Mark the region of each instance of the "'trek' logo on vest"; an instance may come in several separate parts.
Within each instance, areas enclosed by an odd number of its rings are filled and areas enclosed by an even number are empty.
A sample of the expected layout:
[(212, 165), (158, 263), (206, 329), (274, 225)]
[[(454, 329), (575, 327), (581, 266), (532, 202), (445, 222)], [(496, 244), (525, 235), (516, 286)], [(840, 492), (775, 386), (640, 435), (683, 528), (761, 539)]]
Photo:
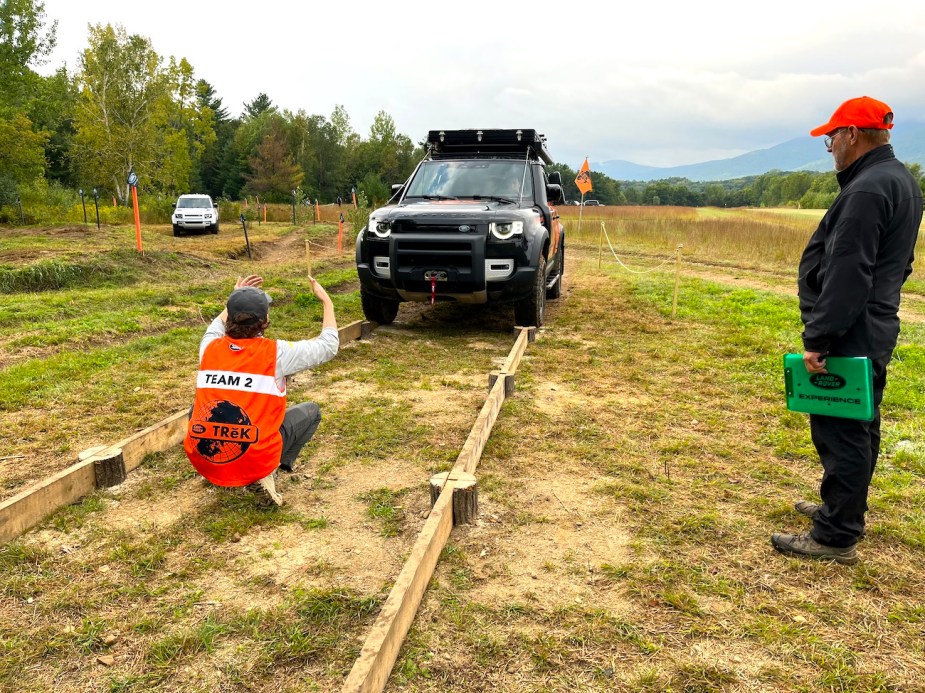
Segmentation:
[(208, 402), (199, 408), (191, 419), (189, 429), (190, 437), (195, 440), (196, 450), (205, 458), (214, 464), (227, 464), (241, 457), (251, 445), (258, 441), (258, 428), (252, 424), (246, 412), (236, 404), (225, 400)]

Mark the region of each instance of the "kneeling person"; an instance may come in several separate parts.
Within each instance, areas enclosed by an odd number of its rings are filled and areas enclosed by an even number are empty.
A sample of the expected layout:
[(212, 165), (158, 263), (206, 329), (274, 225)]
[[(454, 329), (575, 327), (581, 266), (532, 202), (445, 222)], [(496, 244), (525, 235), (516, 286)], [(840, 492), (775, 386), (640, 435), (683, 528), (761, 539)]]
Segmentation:
[(286, 377), (329, 361), (338, 353), (339, 339), (332, 301), (315, 278), (309, 277), (314, 295), (321, 301), (323, 308), (322, 330), (318, 338), (293, 342), (267, 339), (262, 335), (269, 325), (270, 297), (259, 288), (263, 280), (260, 276), (252, 275), (238, 281), (226, 304), (226, 309), (209, 326), (200, 344), (200, 361), (195, 399), (184, 443), (185, 452), (195, 468), (206, 479), (217, 486), (234, 487), (249, 486), (279, 506), (283, 500), (274, 486), (278, 467), (290, 472), (303, 446), (311, 439), (321, 420), (318, 404), (307, 402), (287, 408)]

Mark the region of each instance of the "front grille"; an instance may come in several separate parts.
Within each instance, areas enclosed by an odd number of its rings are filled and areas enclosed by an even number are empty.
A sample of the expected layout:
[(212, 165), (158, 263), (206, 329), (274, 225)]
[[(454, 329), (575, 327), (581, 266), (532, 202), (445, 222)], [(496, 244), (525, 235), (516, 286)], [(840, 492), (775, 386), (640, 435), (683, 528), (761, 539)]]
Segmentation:
[(447, 280), (439, 283), (438, 291), (448, 293), (464, 293), (483, 290), (485, 282), (484, 255), (485, 238), (474, 235), (461, 238), (457, 231), (454, 238), (435, 238), (433, 234), (401, 237), (393, 235), (392, 259), (393, 275), (399, 288), (409, 291), (430, 291), (430, 281), (425, 278), (425, 272), (434, 271), (445, 273)]

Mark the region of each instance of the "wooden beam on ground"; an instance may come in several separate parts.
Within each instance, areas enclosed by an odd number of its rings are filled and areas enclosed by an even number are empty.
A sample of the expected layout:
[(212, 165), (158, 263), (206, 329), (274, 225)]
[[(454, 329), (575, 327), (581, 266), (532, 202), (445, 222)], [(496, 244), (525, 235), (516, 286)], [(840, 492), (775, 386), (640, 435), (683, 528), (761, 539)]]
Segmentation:
[(360, 654), (342, 688), (342, 693), (367, 693), (383, 691), (405, 637), (412, 623), (423, 596), (424, 591), (432, 576), (438, 559), (452, 528), (452, 481), (439, 497), (421, 531), (403, 568), (367, 637)]
[(358, 340), (364, 336), (363, 331), (364, 321), (355, 321), (338, 329), (340, 342), (340, 346), (343, 346), (350, 342)]
[(536, 328), (532, 327), (518, 328), (520, 331), (514, 345), (500, 370), (501, 373), (511, 374), (516, 373), (517, 369), (529, 342), (534, 341), (533, 335), (535, 335)]
[(452, 469), (456, 473), (463, 472), (474, 474), (476, 468), (505, 398), (505, 378), (497, 378), (493, 385)]
[(49, 514), (63, 506), (76, 502), (97, 488), (96, 463), (111, 457), (120, 450), (125, 471), (130, 471), (138, 466), (146, 454), (162, 451), (179, 443), (185, 434), (188, 410), (184, 410), (111, 446), (97, 446), (79, 454), (77, 463), (53, 475), (0, 503), (0, 543), (9, 541), (40, 522)]
[(163, 451), (182, 442), (186, 431), (189, 409), (184, 409), (151, 426), (96, 453), (96, 456), (101, 456), (111, 449), (121, 449), (123, 455), (126, 472), (131, 471), (138, 467), (147, 454)]
[(61, 507), (77, 501), (95, 488), (94, 457), (87, 460), (79, 462), (0, 503), (0, 543), (5, 543), (37, 524), (49, 514)]
[[(434, 572), (438, 558), (453, 527), (455, 504), (461, 517), (473, 521), (477, 510), (477, 486), (473, 474), (505, 398), (506, 377), (496, 377), (483, 406), (452, 470), (434, 476), (431, 480), (431, 497), (436, 499), (425, 523), (403, 568), (365, 642), (360, 654), (342, 688), (342, 693), (378, 693), (384, 690), (402, 643), (413, 621), (427, 585)], [(526, 348), (530, 333), (529, 328), (523, 328), (505, 363), (511, 374), (515, 371)]]

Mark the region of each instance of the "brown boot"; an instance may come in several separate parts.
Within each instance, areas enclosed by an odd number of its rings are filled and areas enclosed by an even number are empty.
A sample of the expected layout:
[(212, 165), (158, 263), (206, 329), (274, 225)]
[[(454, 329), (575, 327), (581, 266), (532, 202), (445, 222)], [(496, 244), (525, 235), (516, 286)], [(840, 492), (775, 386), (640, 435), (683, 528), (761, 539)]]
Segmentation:
[(846, 547), (834, 547), (820, 544), (808, 534), (793, 535), (774, 533), (771, 538), (771, 542), (775, 549), (781, 553), (797, 555), (826, 560), (833, 560), (840, 564), (849, 565), (856, 564), (859, 560), (856, 551), (856, 544)]

